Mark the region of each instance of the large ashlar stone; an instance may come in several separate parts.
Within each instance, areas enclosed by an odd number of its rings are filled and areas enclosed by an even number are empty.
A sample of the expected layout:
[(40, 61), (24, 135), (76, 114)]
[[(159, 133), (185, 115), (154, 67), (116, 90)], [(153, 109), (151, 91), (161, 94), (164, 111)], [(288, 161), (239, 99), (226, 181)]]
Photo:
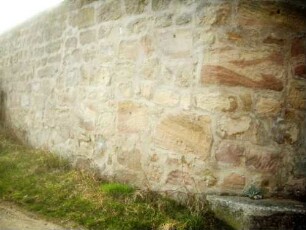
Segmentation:
[(49, 44), (45, 47), (45, 50), (49, 55), (53, 53), (58, 52), (61, 48), (62, 42), (60, 41), (55, 41), (57, 42), (53, 42)]
[(247, 77), (235, 71), (219, 65), (204, 65), (202, 70), (202, 74), (201, 81), (203, 85), (210, 84), (218, 84), (230, 86), (241, 86), (250, 88), (261, 89), (267, 89), (279, 91), (283, 90), (283, 85), (282, 81), (277, 78), (273, 75), (267, 74), (261, 74), (260, 79), (256, 80)]
[(152, 0), (152, 9), (155, 11), (163, 10), (167, 9), (171, 1), (167, 0)]
[(232, 118), (225, 116), (220, 120), (218, 125), (221, 136), (225, 137), (229, 137), (242, 134), (248, 131), (251, 127), (252, 119), (248, 116), (243, 116), (235, 118)]
[(139, 14), (143, 13), (146, 7), (148, 6), (149, 0), (137, 1), (135, 1), (125, 0), (125, 5), (126, 13), (129, 14)]
[(156, 38), (158, 42), (157, 46), (161, 51), (164, 54), (173, 58), (185, 58), (190, 56), (191, 55), (192, 45), (192, 31), (185, 29), (182, 29), (174, 31), (159, 32)]
[(174, 106), (178, 104), (180, 97), (177, 92), (174, 91), (170, 89), (158, 89), (154, 94), (153, 101), (158, 104), (163, 105), (170, 106)]
[(121, 2), (120, 0), (105, 0), (98, 9), (97, 12), (97, 21), (100, 22), (106, 21), (115, 20), (119, 19), (122, 15)]
[(211, 145), (212, 141), (211, 121), (209, 117), (205, 116), (187, 115), (182, 114), (180, 115), (170, 115), (165, 118), (163, 118), (156, 128), (154, 137), (154, 141), (157, 146), (164, 149), (176, 152), (183, 154), (194, 154), (202, 158), (202, 159), (206, 159), (210, 154)]
[(291, 49), (291, 59), (293, 74), (297, 77), (306, 79), (306, 38), (305, 36), (303, 37), (293, 39)]
[(162, 28), (171, 26), (173, 22), (173, 13), (166, 13), (162, 15), (156, 17), (155, 20), (154, 26)]
[(178, 170), (177, 170), (170, 172), (168, 176), (167, 177), (166, 183), (168, 184), (175, 185), (194, 185), (194, 181), (190, 174), (189, 173)]
[(236, 173), (232, 173), (230, 174), (224, 178), (222, 185), (223, 188), (231, 190), (240, 190), (240, 191), (244, 188), (246, 181), (245, 177), (242, 175)]
[(148, 114), (147, 109), (143, 106), (135, 103), (131, 101), (124, 101), (118, 103), (117, 118), (118, 118), (117, 127), (118, 131), (124, 133), (136, 133), (142, 131), (144, 131), (148, 129)]
[(260, 97), (256, 104), (256, 113), (262, 116), (276, 116), (281, 110), (282, 106), (282, 102), (279, 100), (272, 98)]
[(238, 101), (236, 95), (216, 90), (210, 90), (207, 92), (199, 93), (195, 95), (196, 105), (197, 107), (207, 111), (214, 112), (235, 112), (238, 108)]
[(95, 29), (90, 29), (92, 30), (88, 30), (80, 33), (80, 42), (82, 45), (94, 42), (97, 38), (96, 31)]
[(131, 151), (126, 151), (119, 153), (118, 152), (117, 160), (119, 164), (126, 167), (131, 170), (138, 171), (142, 169), (141, 162), (141, 155), (140, 151), (136, 149), (137, 150)]
[(242, 161), (242, 157), (244, 156), (245, 152), (245, 147), (242, 145), (235, 143), (227, 141), (223, 141), (218, 147), (215, 154), (216, 159), (218, 162), (236, 166), (240, 165)]
[(139, 53), (140, 45), (138, 40), (127, 40), (125, 41), (121, 41), (119, 47), (119, 57), (120, 59), (136, 61), (136, 60), (138, 57)]
[(306, 108), (306, 84), (305, 82), (297, 81), (292, 81), (290, 86), (288, 98), (288, 103), (290, 107), (296, 109), (301, 110), (305, 110)]
[(280, 153), (274, 150), (256, 147), (253, 146), (253, 147), (249, 149), (246, 153), (246, 159), (245, 163), (248, 170), (257, 171), (257, 172), (274, 173), (282, 166), (283, 155)]
[(88, 27), (94, 24), (95, 22), (95, 12), (93, 7), (86, 7), (88, 8), (83, 8), (78, 11), (77, 14), (71, 16), (70, 20), (70, 24), (75, 27), (83, 28)]

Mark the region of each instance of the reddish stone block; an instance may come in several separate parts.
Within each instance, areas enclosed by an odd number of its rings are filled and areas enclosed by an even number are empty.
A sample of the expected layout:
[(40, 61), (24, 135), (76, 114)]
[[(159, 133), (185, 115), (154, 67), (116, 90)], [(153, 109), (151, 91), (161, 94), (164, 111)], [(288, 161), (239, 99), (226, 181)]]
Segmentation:
[(300, 37), (302, 38), (297, 38), (293, 39), (291, 47), (291, 58), (292, 68), (294, 76), (298, 76), (298, 77), (306, 79), (306, 38), (304, 37)]
[(231, 173), (231, 174), (224, 178), (222, 186), (228, 189), (243, 189), (245, 185), (245, 177), (241, 175), (235, 173)]
[(252, 149), (246, 156), (246, 163), (245, 161), (246, 166), (249, 170), (253, 170), (261, 172), (274, 173), (278, 170), (277, 169), (281, 166), (282, 157), (283, 158), (281, 154), (277, 153), (267, 152), (260, 150)]
[(216, 152), (216, 159), (218, 162), (230, 164), (236, 166), (238, 166), (241, 162), (241, 157), (244, 155), (245, 149), (244, 147), (234, 143), (224, 142), (222, 142), (219, 146)]
[(241, 86), (250, 88), (267, 89), (278, 91), (282, 91), (283, 87), (283, 82), (275, 77), (276, 76), (265, 74), (261, 74), (261, 80), (254, 80), (247, 77), (227, 68), (221, 66), (213, 65), (204, 65), (202, 69), (202, 73), (201, 80), (202, 84), (218, 84), (232, 86)]

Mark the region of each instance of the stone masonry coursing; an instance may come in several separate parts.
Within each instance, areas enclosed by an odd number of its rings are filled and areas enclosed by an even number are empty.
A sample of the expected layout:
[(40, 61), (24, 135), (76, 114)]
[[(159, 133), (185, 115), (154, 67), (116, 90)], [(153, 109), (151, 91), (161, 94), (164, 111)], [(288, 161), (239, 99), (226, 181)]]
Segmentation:
[(77, 167), (91, 167), (97, 169), (100, 175), (158, 191), (182, 191), (205, 193), (222, 193), (241, 194), (250, 184), (264, 189), (267, 195), (305, 195), (306, 155), (306, 65), (305, 61), (306, 39), (306, 11), (303, 5), (286, 1), (156, 0), (111, 0), (89, 1), (64, 1), (59, 7), (47, 12), (0, 36), (1, 119), (16, 132), (18, 136), (33, 146), (53, 151), (72, 159)]

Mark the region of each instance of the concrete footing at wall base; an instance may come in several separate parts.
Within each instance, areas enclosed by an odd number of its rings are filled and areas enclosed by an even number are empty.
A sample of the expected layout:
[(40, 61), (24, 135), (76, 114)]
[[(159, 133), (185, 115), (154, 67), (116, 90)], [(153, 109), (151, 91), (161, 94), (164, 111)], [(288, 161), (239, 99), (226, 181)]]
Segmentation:
[(246, 197), (226, 196), (209, 195), (207, 198), (212, 210), (218, 218), (225, 222), (235, 230), (286, 230), (299, 230), (306, 229), (306, 204), (300, 202), (289, 200), (268, 199), (258, 200), (253, 200)]

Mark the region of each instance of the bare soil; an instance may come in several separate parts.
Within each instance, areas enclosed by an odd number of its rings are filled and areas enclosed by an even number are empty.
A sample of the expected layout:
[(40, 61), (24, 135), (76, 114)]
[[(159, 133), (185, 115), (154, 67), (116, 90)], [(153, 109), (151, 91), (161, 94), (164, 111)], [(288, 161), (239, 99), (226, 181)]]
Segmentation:
[(62, 227), (53, 223), (43, 220), (36, 215), (34, 214), (21, 209), (15, 205), (5, 202), (0, 202), (0, 230), (64, 230), (66, 229)]

